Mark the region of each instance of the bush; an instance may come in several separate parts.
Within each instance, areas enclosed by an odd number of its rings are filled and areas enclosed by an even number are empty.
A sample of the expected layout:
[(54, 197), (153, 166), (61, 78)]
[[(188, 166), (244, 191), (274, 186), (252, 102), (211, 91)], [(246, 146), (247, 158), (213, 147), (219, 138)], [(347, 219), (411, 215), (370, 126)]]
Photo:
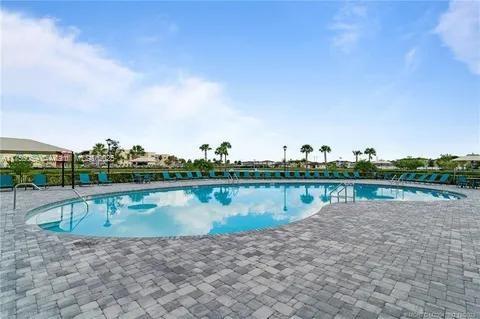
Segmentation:
[(23, 176), (27, 174), (32, 170), (33, 166), (33, 164), (31, 160), (27, 158), (23, 157), (17, 155), (13, 157), (13, 159), (8, 161), (8, 168), (12, 170), (15, 175), (19, 175), (20, 177), (20, 182), (23, 182)]
[(419, 167), (425, 167), (426, 162), (424, 160), (416, 158), (405, 158), (394, 161), (394, 165), (399, 168), (403, 169), (414, 170), (418, 168)]
[(370, 174), (375, 172), (377, 171), (377, 167), (372, 163), (368, 161), (363, 160), (359, 160), (355, 165), (354, 169), (359, 171), (364, 175)]

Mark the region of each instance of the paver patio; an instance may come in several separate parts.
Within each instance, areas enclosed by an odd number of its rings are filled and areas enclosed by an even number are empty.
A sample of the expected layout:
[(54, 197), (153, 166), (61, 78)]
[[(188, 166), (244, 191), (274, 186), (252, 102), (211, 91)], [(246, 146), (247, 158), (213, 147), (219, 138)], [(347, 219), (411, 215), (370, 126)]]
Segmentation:
[[(129, 239), (84, 237), (54, 234), (24, 223), (26, 212), (41, 205), (75, 197), (70, 189), (51, 188), (46, 191), (19, 191), (17, 211), (12, 210), (13, 192), (1, 192), (0, 238), (1, 242), (0, 294), (1, 318), (223, 318), (480, 318), (480, 190), (460, 190), (454, 187), (436, 187), (464, 193), (467, 197), (457, 201), (411, 202), (361, 202), (326, 206), (310, 218), (278, 228), (239, 234), (168, 239)], [(82, 196), (138, 188), (152, 188), (194, 184), (193, 182), (158, 183), (144, 185), (124, 184), (78, 188)], [(197, 181), (196, 184), (211, 184), (215, 181)]]

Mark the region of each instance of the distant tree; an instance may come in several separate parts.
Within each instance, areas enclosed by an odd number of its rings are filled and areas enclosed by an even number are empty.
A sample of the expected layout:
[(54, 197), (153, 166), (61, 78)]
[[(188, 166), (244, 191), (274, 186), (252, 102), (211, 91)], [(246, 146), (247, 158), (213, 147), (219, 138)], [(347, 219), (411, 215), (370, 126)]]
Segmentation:
[(354, 169), (359, 171), (363, 173), (363, 174), (375, 172), (377, 169), (377, 167), (372, 163), (370, 161), (360, 160), (355, 164)]
[(360, 150), (356, 150), (352, 151), (352, 152), (355, 157), (355, 161), (357, 164), (358, 160), (358, 157), (363, 154)]
[(144, 156), (146, 152), (145, 152), (144, 148), (140, 145), (133, 145), (129, 152), (130, 157), (133, 159), (137, 158), (141, 156)]
[(16, 155), (12, 159), (7, 161), (8, 168), (13, 171), (14, 175), (19, 175), (20, 179), (20, 182), (23, 182), (23, 177), (27, 174), (32, 170), (33, 164), (31, 160), (29, 158)]
[(368, 161), (370, 162), (373, 156), (376, 156), (376, 150), (373, 148), (366, 148), (364, 152), (364, 154), (368, 155)]
[(307, 144), (306, 144), (302, 146), (300, 150), (301, 153), (305, 153), (305, 167), (308, 167), (308, 154), (312, 152), (313, 152), (313, 147), (311, 145)]
[(214, 167), (213, 163), (210, 162), (203, 159), (196, 159), (198, 160), (194, 160), (193, 165), (196, 169), (198, 169), (203, 172), (206, 172), (213, 169)]
[(452, 160), (459, 157), (449, 154), (442, 154), (436, 161), (437, 166), (438, 166), (442, 169), (450, 170), (456, 168), (458, 165), (458, 163)]
[(422, 167), (426, 164), (425, 160), (418, 158), (414, 158), (409, 157), (401, 159), (392, 162), (397, 167), (403, 169), (414, 170), (418, 168), (418, 167)]
[(96, 143), (93, 147), (91, 153), (93, 155), (106, 155), (107, 153), (107, 149), (104, 144), (100, 143)]
[(199, 148), (200, 150), (204, 152), (204, 158), (206, 162), (207, 160), (207, 152), (212, 149), (209, 144), (202, 144)]
[(220, 146), (222, 150), (223, 156), (224, 154), (225, 164), (227, 161), (227, 156), (229, 155), (228, 150), (231, 149), (232, 146), (231, 146), (230, 142), (226, 141), (224, 142), (222, 142)]
[(113, 159), (113, 163), (116, 164), (123, 159), (124, 159), (122, 155), (123, 150), (124, 149), (120, 148), (119, 141), (112, 140), (110, 150), (110, 154)]
[(223, 157), (224, 151), (221, 146), (220, 146), (216, 148), (214, 153), (216, 153), (214, 154), (220, 156), (220, 163), (223, 162)]
[(318, 150), (323, 153), (324, 153), (324, 162), (326, 166), (327, 164), (327, 153), (330, 153), (331, 151), (331, 150), (330, 146), (326, 145), (324, 145)]

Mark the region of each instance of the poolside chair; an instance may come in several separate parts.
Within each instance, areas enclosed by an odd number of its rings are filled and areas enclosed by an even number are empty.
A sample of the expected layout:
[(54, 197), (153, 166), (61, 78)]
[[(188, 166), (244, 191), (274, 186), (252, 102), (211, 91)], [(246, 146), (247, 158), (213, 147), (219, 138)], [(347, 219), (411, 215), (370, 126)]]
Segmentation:
[(260, 179), (261, 177), (260, 171), (254, 171), (254, 178), (256, 179)]
[(383, 175), (383, 179), (386, 180), (390, 180), (394, 177), (392, 173), (384, 173)]
[(187, 171), (186, 174), (186, 178), (189, 179), (194, 179), (194, 177), (191, 171)]
[(112, 183), (112, 182), (108, 177), (108, 175), (104, 172), (99, 172), (98, 175), (98, 184), (101, 185), (107, 185)]
[(289, 179), (287, 178), (292, 178), (292, 176), (291, 172), (287, 170), (287, 171), (284, 172), (284, 178)]
[(299, 171), (297, 170), (294, 171), (294, 176), (293, 177), (298, 179), (302, 178)]
[(354, 179), (361, 179), (361, 177), (359, 171), (354, 171), (353, 175)]
[(464, 176), (458, 176), (456, 185), (459, 187), (463, 188), (468, 186), (468, 181), (466, 177)]
[(435, 183), (436, 177), (437, 179), (438, 174), (434, 174), (436, 173), (433, 174), (428, 178), (426, 180), (427, 183)]
[(343, 178), (340, 176), (338, 171), (334, 171), (333, 173), (333, 177), (339, 179)]
[(319, 171), (315, 170), (313, 173), (313, 178), (317, 179), (321, 178), (320, 175)]
[(209, 178), (216, 178), (216, 175), (214, 170), (210, 170), (212, 171), (209, 171)]
[(181, 172), (175, 172), (175, 177), (177, 180), (181, 180), (186, 179), (182, 174)]
[(281, 172), (279, 171), (275, 171), (274, 176), (274, 178), (279, 179), (283, 178), (282, 177)]
[(330, 174), (328, 170), (324, 170), (323, 173), (324, 178), (328, 178), (327, 179), (331, 178)]
[(312, 179), (313, 177), (312, 173), (308, 170), (306, 170), (304, 176), (304, 178), (308, 179)]
[(264, 178), (267, 179), (271, 179), (272, 177), (271, 172), (269, 171), (265, 171), (264, 174)]
[(195, 176), (193, 176), (197, 179), (203, 178), (203, 176), (201, 172), (200, 171), (196, 171), (194, 172)]
[(168, 171), (164, 171), (162, 172), (163, 180), (166, 181), (170, 181), (175, 179), (171, 177)]
[(422, 174), (416, 179), (412, 181), (416, 182), (420, 182), (420, 183), (424, 182), (428, 175), (429, 174)]
[(443, 173), (437, 183), (443, 184), (447, 184), (449, 183), (450, 175), (451, 174), (445, 173), (444, 175)]
[(89, 174), (85, 173), (80, 173), (79, 176), (79, 184), (80, 186), (84, 186), (91, 185), (92, 184), (90, 178)]
[(13, 190), (14, 186), (13, 181), (13, 177), (10, 175), (6, 175), (2, 174), (1, 176), (0, 174), (0, 189), (9, 188), (12, 190)]
[(153, 174), (147, 173), (143, 175), (143, 179), (144, 183), (150, 183), (153, 179)]
[(47, 179), (46, 175), (42, 174), (35, 174), (32, 181), (36, 186), (41, 187), (47, 188)]
[(352, 179), (353, 178), (348, 171), (343, 171), (343, 176), (348, 179)]
[(411, 173), (409, 174), (405, 177), (405, 181), (412, 182), (410, 181), (414, 181), (417, 174), (415, 173)]

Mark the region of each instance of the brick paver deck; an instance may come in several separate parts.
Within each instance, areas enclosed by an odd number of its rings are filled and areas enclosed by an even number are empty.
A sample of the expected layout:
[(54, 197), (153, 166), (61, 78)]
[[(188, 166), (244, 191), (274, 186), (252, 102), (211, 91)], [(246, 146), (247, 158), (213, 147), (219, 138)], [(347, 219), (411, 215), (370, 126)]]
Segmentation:
[[(445, 188), (466, 194), (466, 198), (456, 201), (416, 202), (363, 202), (329, 205), (310, 218), (278, 228), (263, 231), (208, 237), (172, 239), (127, 239), (80, 237), (53, 234), (24, 223), (26, 212), (41, 205), (74, 197), (69, 189), (52, 188), (46, 191), (19, 191), (18, 210), (12, 211), (12, 192), (1, 192), (0, 238), (1, 242), (0, 293), (1, 318), (173, 318), (437, 318), (480, 318), (480, 191)], [(77, 189), (84, 195), (150, 187), (163, 187), (193, 182), (177, 182), (142, 185), (123, 184)]]

